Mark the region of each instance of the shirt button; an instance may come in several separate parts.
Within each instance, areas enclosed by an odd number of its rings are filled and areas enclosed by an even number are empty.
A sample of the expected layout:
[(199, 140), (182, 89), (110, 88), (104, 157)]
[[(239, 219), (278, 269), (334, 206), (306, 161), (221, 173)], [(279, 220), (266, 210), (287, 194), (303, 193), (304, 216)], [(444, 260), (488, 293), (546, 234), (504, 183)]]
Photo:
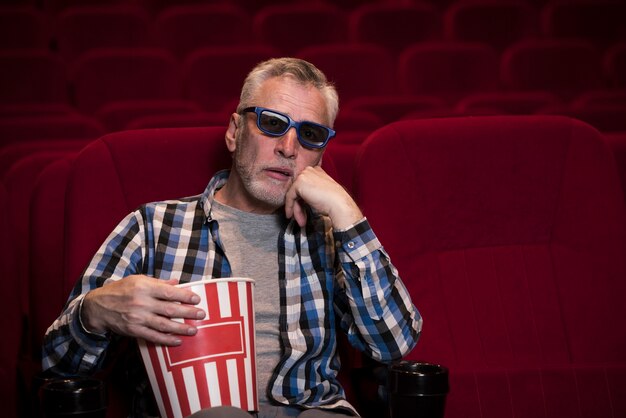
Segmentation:
[(347, 244), (348, 248), (353, 249), (355, 247), (355, 243), (352, 241)]

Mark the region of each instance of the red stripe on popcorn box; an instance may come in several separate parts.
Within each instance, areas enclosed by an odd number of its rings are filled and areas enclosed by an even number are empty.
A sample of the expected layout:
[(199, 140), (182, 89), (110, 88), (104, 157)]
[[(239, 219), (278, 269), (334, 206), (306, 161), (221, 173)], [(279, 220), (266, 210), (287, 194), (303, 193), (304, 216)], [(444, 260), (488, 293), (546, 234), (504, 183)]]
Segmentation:
[[(196, 336), (182, 336), (182, 345), (174, 347), (167, 347), (166, 350), (169, 370), (177, 366), (187, 366), (194, 362), (220, 358), (246, 357), (243, 317), (236, 320), (232, 320), (221, 322), (212, 322), (201, 325), (196, 322), (197, 332)], [(189, 340), (194, 338), (200, 338), (204, 343), (202, 344), (186, 344)]]

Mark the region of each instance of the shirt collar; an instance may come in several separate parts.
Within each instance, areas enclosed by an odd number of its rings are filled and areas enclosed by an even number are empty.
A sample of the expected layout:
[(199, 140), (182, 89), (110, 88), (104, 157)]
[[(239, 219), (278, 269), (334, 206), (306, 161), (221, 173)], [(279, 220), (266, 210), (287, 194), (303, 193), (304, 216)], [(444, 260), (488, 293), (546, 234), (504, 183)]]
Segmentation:
[(212, 205), (215, 197), (215, 193), (224, 186), (228, 179), (231, 170), (220, 170), (213, 176), (202, 195), (200, 201), (203, 208), (205, 217), (207, 222), (212, 220), (211, 211)]

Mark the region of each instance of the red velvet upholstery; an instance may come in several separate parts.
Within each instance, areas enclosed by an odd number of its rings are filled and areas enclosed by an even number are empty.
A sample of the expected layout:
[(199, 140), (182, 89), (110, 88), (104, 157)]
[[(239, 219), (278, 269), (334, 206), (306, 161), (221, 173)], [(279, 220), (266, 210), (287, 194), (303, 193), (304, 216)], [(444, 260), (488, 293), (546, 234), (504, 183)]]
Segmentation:
[(21, 50), (0, 50), (0, 103), (7, 104), (40, 102), (49, 103), (68, 103), (67, 84), (67, 71), (65, 63), (58, 56), (44, 49), (38, 50), (25, 49)]
[(31, 336), (29, 341), (35, 360), (39, 359), (43, 335), (62, 310), (71, 289), (63, 280), (63, 267), (65, 195), (67, 180), (75, 154), (69, 152), (66, 157), (58, 159), (45, 167), (41, 172), (36, 180), (33, 190), (30, 204), (29, 253), (30, 257), (29, 276), (29, 294), (30, 306), (29, 319)]
[(345, 42), (347, 38), (345, 18), (344, 13), (330, 3), (301, 2), (289, 4), (271, 5), (264, 7), (255, 14), (253, 22), (254, 37), (263, 43), (274, 46), (280, 50), (282, 54), (291, 55), (302, 48), (315, 45)]
[(439, 97), (433, 96), (424, 96), (404, 95), (377, 96), (365, 96), (354, 99), (342, 106), (342, 109), (359, 110), (363, 110), (372, 112), (381, 118), (384, 123), (389, 123), (400, 119), (405, 115), (411, 112), (440, 110), (445, 108), (445, 101)]
[[(601, 402), (603, 412), (610, 408), (601, 400), (625, 398), (626, 388), (621, 379), (626, 363), (626, 334), (620, 319), (626, 317), (626, 306), (623, 302), (626, 285), (626, 210), (613, 157), (598, 132), (589, 126), (568, 118), (542, 116), (506, 117), (402, 121), (385, 127), (368, 137), (357, 160), (356, 193), (362, 208), (394, 261), (424, 318), (423, 337), (408, 358), (442, 363), (450, 368), (453, 383), (447, 417), (577, 416), (575, 409), (588, 410), (588, 402)], [(601, 383), (590, 400), (584, 388), (595, 387), (582, 375)], [(590, 368), (579, 376), (579, 368)], [(620, 416), (599, 414), (582, 416)]]
[(404, 50), (399, 59), (398, 68), (400, 87), (405, 94), (424, 95), (436, 95), (444, 98), (449, 101), (454, 101), (463, 96), (474, 92), (494, 90), (497, 86), (498, 74), (498, 60), (495, 50), (485, 44), (469, 42), (439, 42), (433, 41), (415, 44)]
[(148, 46), (152, 43), (151, 31), (151, 20), (147, 13), (139, 7), (119, 4), (115, 5), (98, 6), (90, 5), (72, 7), (62, 12), (56, 17), (55, 36), (59, 53), (68, 61), (74, 60), (83, 53), (92, 49), (106, 47), (143, 47)]
[(22, 310), (20, 303), (17, 276), (17, 267), (15, 263), (14, 241), (11, 226), (12, 221), (9, 215), (10, 200), (4, 185), (0, 182), (0, 230), (3, 231), (0, 241), (0, 276), (2, 280), (4, 299), (0, 309), (5, 337), (0, 345), (0, 389), (3, 401), (2, 414), (8, 418), (17, 418), (17, 369), (19, 345), (22, 339)]
[(601, 47), (607, 46), (619, 39), (626, 40), (626, 5), (623, 1), (615, 0), (571, 0), (567, 1), (557, 0), (550, 0), (542, 10), (542, 18), (543, 32), (549, 37), (573, 38), (573, 37), (586, 39)]
[(238, 99), (238, 93), (244, 80), (248, 73), (256, 64), (267, 59), (276, 57), (280, 55), (277, 49), (266, 45), (246, 45), (242, 46), (200, 48), (189, 55), (183, 65), (184, 97), (200, 104), (204, 110), (211, 111), (221, 110), (225, 103)]
[(526, 0), (473, 0), (471, 1), (461, 1), (453, 2), (446, 10), (444, 16), (444, 33), (447, 39), (465, 41), (483, 42), (490, 45), (498, 50), (502, 49), (515, 42), (538, 34), (539, 30), (537, 11)]
[(89, 51), (85, 53), (73, 63), (71, 74), (71, 81), (74, 91), (74, 99), (77, 107), (84, 112), (95, 112), (104, 104), (114, 101), (128, 100), (179, 99), (182, 94), (181, 87), (180, 68), (173, 55), (164, 50), (153, 48), (102, 48)]
[(617, 164), (618, 170), (620, 176), (622, 188), (623, 189), (625, 198), (626, 198), (626, 132), (615, 132), (613, 133), (605, 133), (604, 137), (611, 150), (612, 150)]
[(379, 3), (362, 4), (351, 11), (349, 15), (349, 36), (351, 41), (365, 43), (375, 43), (386, 48), (396, 54), (400, 52), (411, 44), (423, 41), (441, 38), (441, 14), (435, 6), (428, 2), (415, 2), (409, 3), (377, 2)]
[(28, 280), (29, 258), (28, 244), (30, 223), (29, 222), (29, 210), (32, 193), (36, 179), (45, 166), (55, 160), (63, 157), (68, 152), (56, 150), (58, 151), (42, 151), (27, 155), (16, 161), (4, 175), (2, 181), (6, 187), (11, 204), (9, 208), (9, 213), (13, 230), (15, 234), (13, 242), (17, 266), (17, 276), (13, 279), (17, 280), (20, 293), (21, 305), (26, 316), (29, 308), (29, 293)]
[(609, 81), (611, 87), (624, 89), (626, 86), (626, 41), (616, 44), (607, 51), (605, 55), (604, 66), (604, 71), (606, 76)]
[(50, 38), (48, 21), (43, 13), (35, 8), (28, 5), (22, 6), (0, 6), (0, 49), (27, 48), (47, 48)]
[(95, 119), (90, 117), (77, 114), (69, 114), (71, 115), (36, 116), (30, 117), (26, 116), (0, 119), (0, 147), (13, 143), (39, 140), (46, 139), (87, 139), (91, 138), (95, 139), (104, 133), (104, 129), (100, 123)]
[(479, 111), (483, 109), (493, 109), (504, 114), (512, 114), (527, 115), (535, 113), (540, 109), (549, 106), (556, 106), (561, 104), (561, 100), (554, 94), (546, 91), (517, 91), (515, 92), (506, 92), (476, 93), (469, 95), (460, 100), (455, 106), (456, 110), (464, 114), (468, 114)]
[(167, 48), (181, 59), (198, 48), (219, 45), (241, 45), (250, 43), (252, 33), (251, 26), (251, 18), (248, 12), (230, 3), (204, 4), (177, 4), (172, 1), (171, 6), (159, 13), (154, 23), (156, 40), (159, 44)]
[(395, 66), (391, 54), (383, 47), (372, 44), (345, 43), (328, 45), (312, 46), (301, 50), (295, 55), (312, 63), (322, 70), (331, 82), (334, 82), (342, 101), (347, 101), (360, 96), (383, 95), (394, 94), (397, 90), (395, 79)]
[(590, 43), (580, 40), (546, 39), (521, 41), (512, 45), (505, 50), (501, 59), (501, 79), (506, 88), (516, 90), (546, 90), (569, 99), (585, 90), (601, 87), (601, 72), (599, 51)]
[(116, 101), (110, 102), (102, 106), (96, 113), (96, 118), (102, 122), (108, 132), (123, 130), (128, 123), (133, 120), (144, 116), (166, 114), (186, 114), (200, 111), (199, 106), (194, 102), (183, 100), (171, 99), (169, 100), (144, 100)]

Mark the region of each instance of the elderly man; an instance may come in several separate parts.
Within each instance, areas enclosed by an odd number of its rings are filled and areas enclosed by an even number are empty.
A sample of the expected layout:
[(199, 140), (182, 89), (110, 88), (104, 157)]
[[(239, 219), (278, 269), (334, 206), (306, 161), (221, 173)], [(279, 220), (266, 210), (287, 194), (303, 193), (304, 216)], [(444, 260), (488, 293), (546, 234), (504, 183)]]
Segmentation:
[[(323, 73), (305, 60), (282, 58), (259, 63), (244, 81), (237, 112), (231, 115), (224, 142), (233, 156), (232, 169), (215, 174), (203, 194), (178, 201), (148, 203), (127, 216), (103, 243), (74, 289), (63, 313), (48, 330), (44, 341), (43, 368), (64, 375), (92, 374), (101, 368), (105, 353), (127, 336), (172, 346), (181, 345), (181, 336), (195, 335), (197, 328), (171, 318), (202, 319), (206, 313), (194, 305), (200, 301), (195, 293), (172, 285), (206, 278), (251, 277), (256, 280), (257, 359), (260, 417), (357, 415), (337, 379), (339, 363), (336, 347), (336, 323), (347, 333), (350, 343), (376, 360), (387, 362), (402, 357), (413, 348), (420, 334), (422, 321), (388, 256), (352, 197), (320, 168), (325, 146), (336, 133), (331, 129), (338, 111), (338, 95)], [(213, 408), (217, 413), (236, 416), (232, 409)]]

